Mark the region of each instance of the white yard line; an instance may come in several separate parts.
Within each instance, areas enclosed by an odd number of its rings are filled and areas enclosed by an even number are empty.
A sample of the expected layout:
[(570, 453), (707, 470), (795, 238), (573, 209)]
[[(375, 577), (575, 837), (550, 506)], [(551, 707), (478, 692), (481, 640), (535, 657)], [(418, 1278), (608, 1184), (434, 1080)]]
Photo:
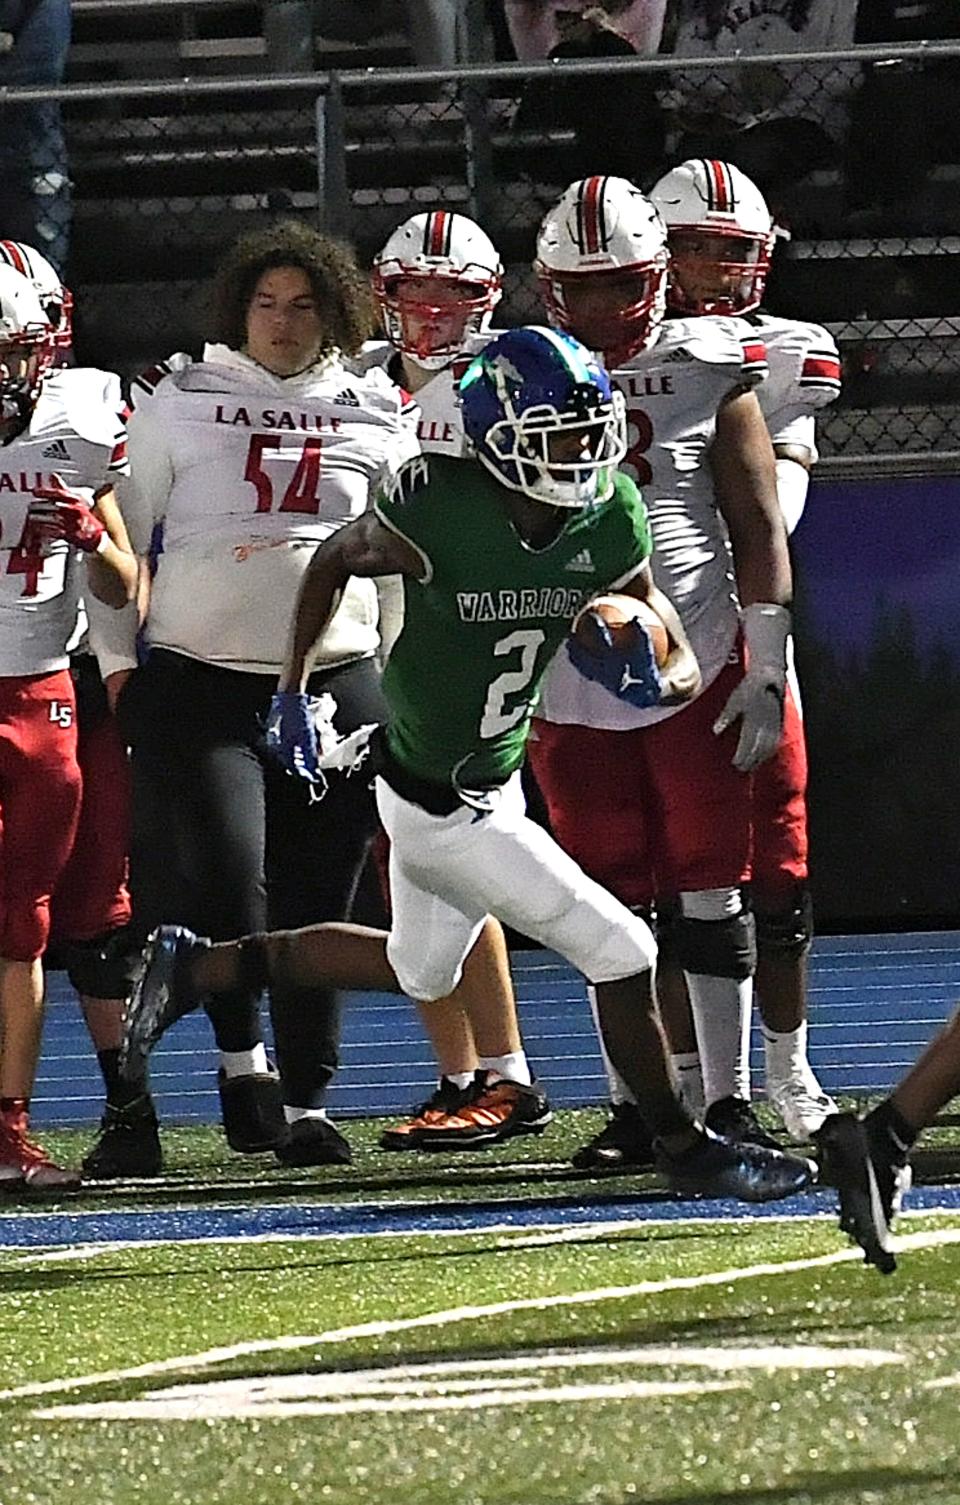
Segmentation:
[[(58, 1393), (128, 1380), (151, 1378), (185, 1369), (201, 1369), (247, 1356), (344, 1343), (361, 1338), (373, 1338), (434, 1327), (442, 1327), (525, 1311), (546, 1310), (657, 1295), (680, 1290), (693, 1291), (716, 1286), (863, 1261), (860, 1249), (851, 1248), (824, 1255), (774, 1264), (766, 1263), (688, 1276), (641, 1282), (627, 1286), (609, 1287), (480, 1305), (463, 1306), (406, 1318), (371, 1321), (316, 1334), (250, 1341), (130, 1367), (69, 1378), (60, 1378), (0, 1390), (0, 1401)], [(898, 1252), (918, 1251), (960, 1243), (960, 1229), (945, 1229), (902, 1236), (893, 1242)]]

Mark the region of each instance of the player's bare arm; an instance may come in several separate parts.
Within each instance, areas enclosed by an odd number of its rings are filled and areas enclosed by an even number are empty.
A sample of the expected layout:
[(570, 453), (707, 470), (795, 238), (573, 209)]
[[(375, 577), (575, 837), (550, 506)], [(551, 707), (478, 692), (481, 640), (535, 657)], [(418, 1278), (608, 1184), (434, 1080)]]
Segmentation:
[(424, 560), (408, 542), (385, 526), (373, 513), (367, 513), (326, 540), (318, 547), (302, 582), (295, 611), (287, 653), (279, 683), (280, 692), (302, 692), (311, 671), (316, 647), (335, 610), (341, 594), (350, 576), (366, 578), (403, 573), (420, 579), (424, 572)]
[(134, 599), (137, 593), (139, 576), (139, 564), (131, 546), (124, 521), (112, 487), (107, 487), (96, 493), (92, 511), (104, 526), (106, 540), (100, 552), (89, 556), (87, 566), (91, 591), (106, 605), (119, 609)]
[(654, 609), (667, 629), (671, 645), (669, 655), (659, 671), (663, 684), (663, 701), (686, 700), (699, 692), (701, 681), (699, 665), (680, 618), (669, 598), (655, 585), (649, 564), (645, 564), (623, 587), (623, 593), (642, 599)]
[(759, 601), (788, 606), (792, 587), (787, 538), (777, 497), (774, 452), (755, 392), (737, 387), (723, 400), (717, 414), (716, 436), (710, 453), (717, 503), (729, 529), (739, 595), (743, 607)]

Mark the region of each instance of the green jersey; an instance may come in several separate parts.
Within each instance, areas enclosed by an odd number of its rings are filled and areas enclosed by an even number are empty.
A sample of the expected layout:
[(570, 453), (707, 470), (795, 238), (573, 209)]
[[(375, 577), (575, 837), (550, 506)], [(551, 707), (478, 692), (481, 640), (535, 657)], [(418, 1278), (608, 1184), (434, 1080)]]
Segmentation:
[(520, 766), (541, 680), (580, 607), (593, 595), (624, 585), (650, 556), (652, 545), (646, 509), (632, 480), (617, 474), (613, 495), (603, 504), (575, 513), (551, 545), (536, 551), (524, 544), (509, 518), (506, 490), (478, 463), (434, 455), (410, 460), (375, 504), (379, 518), (414, 547), (423, 559), (423, 579), (404, 578), (405, 622), (385, 668), (383, 686), (390, 709), (387, 737), (391, 753), (405, 769), (424, 779), (475, 789), (503, 782)]

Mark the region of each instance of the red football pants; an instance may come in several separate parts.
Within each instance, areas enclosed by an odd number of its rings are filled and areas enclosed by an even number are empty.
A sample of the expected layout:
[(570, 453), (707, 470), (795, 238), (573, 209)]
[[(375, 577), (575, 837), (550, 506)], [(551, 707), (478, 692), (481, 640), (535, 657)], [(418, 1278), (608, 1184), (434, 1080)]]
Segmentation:
[(527, 753), (546, 804), (554, 837), (588, 873), (628, 906), (648, 906), (655, 897), (741, 885), (749, 875), (752, 779), (734, 770), (732, 763), (739, 733), (738, 724), (716, 737), (711, 728), (743, 672), (739, 665), (729, 665), (695, 701), (665, 720), (643, 728), (613, 731), (536, 720)]
[(80, 804), (81, 776), (77, 760), (76, 706), (70, 673), (65, 670), (49, 675), (0, 678), (0, 958), (16, 961), (32, 961), (43, 953), (49, 936), (51, 894), (67, 861), (74, 840)]

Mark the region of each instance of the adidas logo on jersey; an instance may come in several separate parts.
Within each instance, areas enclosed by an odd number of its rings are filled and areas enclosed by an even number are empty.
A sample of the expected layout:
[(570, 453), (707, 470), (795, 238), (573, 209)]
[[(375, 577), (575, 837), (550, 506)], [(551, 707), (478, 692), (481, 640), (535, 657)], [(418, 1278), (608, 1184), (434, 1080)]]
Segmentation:
[(62, 440), (56, 440), (42, 450), (42, 456), (46, 458), (60, 460), (66, 460), (70, 458), (70, 454), (66, 443)]
[(333, 400), (335, 405), (344, 405), (354, 407), (360, 407), (360, 399), (351, 389), (347, 388), (338, 394)]
[(594, 571), (594, 564), (589, 549), (585, 548), (565, 564), (565, 571), (569, 572), (586, 573)]

